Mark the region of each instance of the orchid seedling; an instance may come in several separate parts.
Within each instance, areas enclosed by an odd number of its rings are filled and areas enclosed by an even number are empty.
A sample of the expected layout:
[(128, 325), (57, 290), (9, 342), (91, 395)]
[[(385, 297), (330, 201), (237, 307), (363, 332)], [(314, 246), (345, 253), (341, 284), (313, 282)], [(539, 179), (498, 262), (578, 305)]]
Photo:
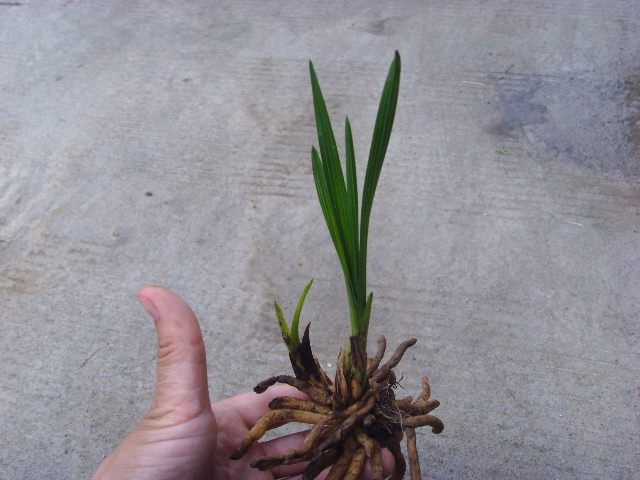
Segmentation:
[(396, 52), (383, 88), (370, 149), (362, 193), (359, 198), (353, 137), (348, 116), (345, 122), (345, 170), (342, 166), (329, 116), (313, 64), (309, 63), (319, 149), (312, 147), (311, 160), (316, 189), (323, 214), (343, 272), (347, 292), (351, 330), (346, 346), (339, 352), (336, 372), (333, 380), (325, 373), (311, 349), (309, 324), (300, 340), (299, 324), (302, 307), (313, 281), (304, 288), (290, 325), (277, 302), (274, 307), (283, 338), (288, 350), (294, 376), (278, 375), (260, 382), (253, 391), (260, 394), (276, 383), (290, 384), (308, 396), (308, 401), (292, 397), (276, 397), (269, 405), (271, 410), (258, 421), (232, 455), (231, 459), (239, 459), (269, 430), (290, 422), (306, 423), (313, 425), (301, 447), (282, 454), (266, 456), (252, 461), (250, 465), (261, 470), (308, 461), (302, 479), (311, 480), (329, 468), (327, 480), (350, 479), (357, 480), (368, 461), (374, 480), (384, 480), (381, 451), (388, 448), (395, 460), (395, 470), (390, 479), (401, 480), (406, 472), (406, 463), (397, 435), (402, 432), (406, 435), (411, 478), (415, 480), (422, 478), (417, 448), (415, 428), (429, 425), (434, 433), (441, 433), (444, 427), (442, 421), (429, 413), (439, 406), (439, 402), (430, 398), (430, 385), (426, 375), (422, 381), (422, 391), (418, 397), (396, 398), (395, 392), (398, 382), (394, 370), (407, 349), (416, 343), (416, 339), (407, 340), (400, 345), (386, 363), (382, 363), (386, 348), (385, 336), (379, 337), (376, 355), (367, 357), (367, 342), (373, 297), (367, 290), (367, 250), (372, 204), (389, 143), (398, 101), (401, 69), (400, 55)]

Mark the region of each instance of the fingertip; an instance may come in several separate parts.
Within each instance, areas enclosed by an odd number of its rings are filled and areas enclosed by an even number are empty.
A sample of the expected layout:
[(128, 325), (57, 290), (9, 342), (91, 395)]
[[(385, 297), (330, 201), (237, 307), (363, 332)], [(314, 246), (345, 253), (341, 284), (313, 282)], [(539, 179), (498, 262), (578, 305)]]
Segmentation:
[(140, 288), (136, 299), (154, 319), (159, 337), (160, 343), (173, 343), (176, 339), (179, 343), (192, 344), (198, 344), (202, 342), (201, 330), (195, 314), (187, 302), (178, 295), (170, 290), (159, 286), (151, 286)]
[(154, 320), (157, 320), (159, 316), (159, 313), (157, 308), (153, 301), (154, 293), (154, 289), (159, 288), (159, 287), (148, 286), (139, 290), (136, 298), (137, 300)]
[(156, 321), (162, 318), (184, 319), (189, 323), (197, 322), (193, 311), (184, 299), (169, 289), (160, 286), (150, 285), (142, 288), (138, 291), (137, 298), (138, 301)]
[(386, 479), (390, 475), (395, 471), (395, 459), (389, 450), (385, 448), (381, 449), (381, 453), (384, 471), (385, 477)]

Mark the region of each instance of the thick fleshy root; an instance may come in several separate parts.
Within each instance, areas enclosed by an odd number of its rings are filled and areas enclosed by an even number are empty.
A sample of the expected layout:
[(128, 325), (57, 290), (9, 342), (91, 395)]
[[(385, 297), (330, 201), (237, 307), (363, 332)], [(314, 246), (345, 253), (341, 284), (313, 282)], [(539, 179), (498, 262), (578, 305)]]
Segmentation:
[[(385, 353), (386, 339), (380, 336), (376, 356), (369, 358), (366, 370), (367, 380), (364, 391), (354, 395), (354, 390), (337, 375), (335, 386), (321, 370), (312, 375), (296, 374), (298, 378), (284, 375), (272, 377), (260, 383), (255, 389), (256, 393), (261, 393), (276, 383), (285, 383), (293, 386), (310, 397), (310, 401), (290, 397), (279, 397), (272, 400), (269, 406), (272, 410), (264, 415), (248, 433), (246, 437), (231, 455), (231, 459), (239, 459), (270, 429), (292, 422), (305, 423), (314, 425), (300, 447), (282, 454), (263, 457), (252, 461), (251, 466), (263, 471), (282, 465), (309, 462), (303, 474), (302, 480), (311, 480), (330, 467), (327, 480), (349, 479), (357, 480), (368, 460), (374, 480), (384, 480), (381, 450), (385, 447), (395, 458), (395, 469), (390, 480), (401, 480), (405, 475), (407, 464), (395, 434), (405, 432), (411, 480), (421, 479), (421, 473), (416, 441), (415, 427), (430, 426), (434, 434), (442, 433), (444, 426), (442, 421), (429, 413), (440, 405), (438, 401), (430, 399), (430, 388), (428, 378), (424, 377), (422, 383), (422, 391), (415, 401), (410, 397), (396, 400), (394, 390), (397, 384), (393, 368), (397, 366), (407, 349), (416, 343), (415, 339), (403, 342), (388, 361), (380, 366)], [(358, 399), (342, 409), (343, 399), (349, 397)], [(342, 372), (343, 360), (341, 351), (338, 362), (338, 372)], [(306, 362), (319, 368), (319, 364), (313, 357), (313, 362)]]

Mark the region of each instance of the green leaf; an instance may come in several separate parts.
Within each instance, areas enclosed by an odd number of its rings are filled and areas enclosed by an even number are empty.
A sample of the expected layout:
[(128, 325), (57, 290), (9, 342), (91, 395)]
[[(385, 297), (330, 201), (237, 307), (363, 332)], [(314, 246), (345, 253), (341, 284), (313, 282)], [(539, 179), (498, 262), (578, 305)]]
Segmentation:
[(360, 215), (359, 214), (355, 152), (350, 123), (347, 116), (345, 124), (346, 168), (346, 182), (328, 112), (312, 62), (309, 62), (314, 107), (320, 152), (312, 147), (312, 164), (317, 193), (326, 222), (343, 270), (348, 296), (351, 316), (352, 336), (358, 335), (361, 331), (365, 331), (363, 353), (366, 348), (366, 333), (368, 326), (372, 297), (367, 298), (366, 281), (367, 242), (371, 209), (380, 173), (388, 145), (394, 120), (399, 90), (401, 64), (397, 50), (383, 90), (374, 130), (364, 184)]
[(368, 234), (370, 217), (374, 196), (387, 149), (394, 121), (399, 92), (401, 60), (397, 50), (384, 86), (376, 120), (367, 167), (363, 192), (360, 232), (360, 265), (364, 265), (362, 274), (359, 278), (360, 288), (366, 291), (366, 267)]
[(357, 318), (355, 314), (356, 309), (355, 304), (354, 283), (352, 282), (347, 259), (344, 250), (344, 244), (339, 233), (335, 216), (334, 211), (331, 207), (331, 202), (325, 175), (321, 160), (314, 146), (312, 149), (312, 163), (313, 173), (319, 200), (324, 217), (342, 267), (346, 284), (351, 314), (352, 329), (357, 326)]
[(274, 301), (274, 304), (278, 321), (281, 331), (282, 337), (287, 347), (290, 352), (294, 351), (298, 348), (300, 341), (294, 342), (292, 336), (286, 320), (282, 310), (278, 303)]
[(351, 240), (350, 245), (350, 256), (351, 262), (350, 267), (355, 287), (355, 297), (356, 305), (360, 301), (362, 296), (366, 295), (366, 291), (358, 291), (360, 269), (358, 264), (359, 258), (358, 205), (358, 193), (357, 178), (355, 154), (353, 140), (349, 118), (346, 116), (345, 125), (346, 172), (347, 176), (347, 204), (349, 236)]
[(303, 291), (300, 298), (295, 311), (291, 327), (289, 327), (279, 303), (275, 302), (274, 303), (276, 314), (281, 331), (283, 339), (290, 353), (295, 353), (298, 349), (300, 345), (299, 328), (299, 322), (300, 316), (307, 294), (313, 283), (313, 278), (306, 286)]
[(368, 332), (369, 323), (371, 312), (373, 297), (373, 293), (370, 293), (368, 297), (362, 317), (362, 326), (361, 328), (365, 335), (364, 336), (366, 341), (366, 336)]
[(335, 212), (332, 207), (331, 198), (327, 184), (325, 172), (322, 165), (322, 161), (315, 147), (312, 147), (312, 166), (316, 189), (323, 214), (331, 237), (339, 257), (341, 263), (346, 269), (346, 259), (343, 250), (343, 245), (341, 242)]
[[(343, 171), (326, 105), (311, 61), (310, 70), (316, 122), (320, 151), (327, 189), (341, 242), (346, 246), (352, 242), (352, 236), (347, 221), (348, 217), (346, 188)], [(350, 251), (345, 251), (345, 255), (349, 255)]]
[(295, 337), (295, 341), (299, 344), (300, 343), (299, 334), (299, 320), (302, 308), (306, 298), (307, 294), (313, 283), (313, 279), (311, 279), (304, 289), (302, 293), (295, 311), (292, 323), (291, 330)]

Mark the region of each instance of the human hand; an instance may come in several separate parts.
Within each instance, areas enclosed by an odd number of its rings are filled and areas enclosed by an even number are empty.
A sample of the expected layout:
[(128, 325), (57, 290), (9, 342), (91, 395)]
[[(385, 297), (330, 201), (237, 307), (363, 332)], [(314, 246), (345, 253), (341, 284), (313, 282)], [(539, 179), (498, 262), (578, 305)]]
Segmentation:
[[(275, 397), (285, 395), (303, 397), (299, 391), (289, 386), (278, 386), (270, 388), (263, 394), (248, 393), (211, 404), (209, 396), (205, 347), (197, 318), (186, 302), (170, 291), (161, 287), (150, 286), (139, 290), (138, 300), (154, 319), (158, 334), (158, 359), (156, 388), (152, 405), (137, 426), (103, 462), (94, 476), (94, 480), (111, 479), (205, 479), (229, 480), (234, 479), (271, 480), (279, 478), (299, 478), (306, 464), (279, 467), (267, 472), (261, 472), (250, 467), (251, 460), (262, 456), (280, 453), (299, 447), (307, 432), (297, 433), (272, 440), (258, 443), (240, 460), (232, 461), (229, 456), (259, 418), (268, 411), (268, 404)], [(382, 452), (386, 476), (393, 472), (393, 460), (386, 450)], [(361, 478), (370, 478), (369, 466)]]

